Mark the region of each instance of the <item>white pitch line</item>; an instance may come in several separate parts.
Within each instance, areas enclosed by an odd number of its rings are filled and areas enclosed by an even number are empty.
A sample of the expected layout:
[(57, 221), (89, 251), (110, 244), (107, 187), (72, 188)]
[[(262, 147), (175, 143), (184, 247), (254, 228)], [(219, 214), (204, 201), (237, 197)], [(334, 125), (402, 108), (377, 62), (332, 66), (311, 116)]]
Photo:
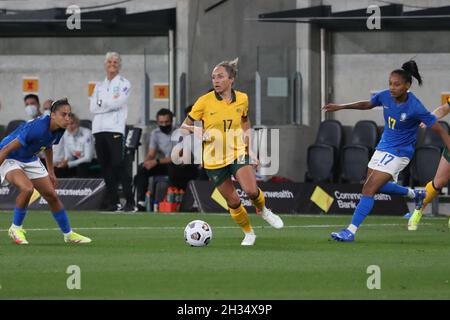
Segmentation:
[[(183, 230), (184, 227), (79, 227), (77, 228), (72, 228), (75, 230)], [(342, 224), (338, 225), (289, 225), (283, 227), (285, 228), (321, 228), (342, 227)], [(374, 227), (379, 226), (390, 227), (405, 226), (406, 228), (406, 223), (404, 224), (365, 224), (364, 227)], [(31, 228), (25, 230), (29, 231), (59, 231), (59, 228)], [(237, 229), (240, 227), (234, 226), (217, 226), (212, 229)], [(254, 226), (253, 228), (259, 229), (266, 228), (271, 228), (268, 226)], [(8, 231), (8, 229), (0, 229), (0, 232), (4, 232)], [(420, 225), (431, 225), (430, 223), (424, 223)]]

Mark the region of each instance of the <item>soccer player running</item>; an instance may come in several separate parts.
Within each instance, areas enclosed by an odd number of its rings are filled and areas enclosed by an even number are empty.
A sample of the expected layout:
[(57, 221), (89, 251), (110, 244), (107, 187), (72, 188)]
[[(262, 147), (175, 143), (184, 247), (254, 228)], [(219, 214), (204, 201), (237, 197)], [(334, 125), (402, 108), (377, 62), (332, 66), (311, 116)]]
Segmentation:
[(327, 104), (322, 108), (329, 112), (345, 109), (352, 109), (367, 110), (382, 105), (385, 122), (384, 132), (374, 154), (369, 162), (367, 177), (362, 190), (362, 196), (355, 210), (351, 223), (347, 228), (340, 231), (331, 233), (333, 240), (349, 242), (354, 241), (355, 233), (374, 206), (374, 196), (377, 192), (407, 196), (414, 199), (416, 208), (421, 208), (426, 193), (422, 190), (413, 190), (389, 181), (392, 179), (396, 182), (399, 174), (409, 163), (414, 153), (417, 133), (421, 121), (438, 134), (450, 150), (450, 137), (444, 128), (437, 123), (437, 118), (425, 108), (419, 99), (409, 90), (412, 83), (412, 77), (416, 78), (419, 84), (422, 85), (422, 80), (415, 61), (411, 60), (402, 65), (402, 68), (392, 71), (389, 78), (389, 89), (381, 91), (372, 97), (370, 101), (363, 101), (346, 104)]
[[(61, 99), (52, 104), (50, 116), (44, 115), (26, 123), (19, 127), (0, 142), (0, 176), (2, 186), (10, 183), (16, 187), (19, 192), (15, 203), (13, 222), (9, 230), (9, 235), (16, 244), (24, 245), (28, 244), (23, 227), (23, 223), (31, 197), (35, 188), (48, 203), (54, 218), (64, 235), (64, 241), (70, 243), (88, 243), (92, 240), (72, 231), (66, 212), (55, 191), (56, 183), (56, 178), (54, 173), (52, 145), (58, 144), (70, 119), (71, 107), (67, 99)], [(44, 151), (47, 165), (48, 172), (37, 156), (40, 151)]]
[[(212, 72), (212, 82), (214, 89), (197, 100), (181, 127), (195, 134), (197, 129), (194, 129), (194, 122), (203, 122), (203, 129), (202, 136), (204, 141), (203, 156), (203, 166), (214, 185), (226, 200), (231, 216), (244, 232), (245, 236), (240, 245), (247, 246), (254, 245), (256, 236), (250, 222), (248, 214), (241, 201), (232, 182), (231, 175), (235, 177), (244, 191), (249, 197), (252, 203), (256, 207), (257, 213), (273, 227), (279, 229), (283, 227), (283, 222), (280, 217), (271, 212), (265, 205), (264, 193), (257, 187), (255, 174), (253, 168), (250, 164), (249, 130), (251, 126), (248, 117), (248, 96), (232, 88), (237, 75), (237, 59), (230, 61), (224, 61), (215, 66)], [(253, 164), (257, 164), (257, 158), (251, 155)]]
[[(423, 211), (428, 204), (437, 196), (442, 188), (447, 185), (450, 179), (450, 155), (449, 148), (445, 147), (443, 151), (441, 159), (436, 173), (434, 178), (426, 184), (426, 196), (421, 207), (415, 209), (413, 214), (408, 221), (408, 230), (413, 231), (417, 230)], [(433, 112), (439, 120), (444, 117), (450, 113), (450, 97), (447, 101), (447, 103), (439, 107)], [(421, 124), (421, 127), (425, 127), (425, 124)], [(449, 228), (450, 226), (450, 219), (449, 221)]]

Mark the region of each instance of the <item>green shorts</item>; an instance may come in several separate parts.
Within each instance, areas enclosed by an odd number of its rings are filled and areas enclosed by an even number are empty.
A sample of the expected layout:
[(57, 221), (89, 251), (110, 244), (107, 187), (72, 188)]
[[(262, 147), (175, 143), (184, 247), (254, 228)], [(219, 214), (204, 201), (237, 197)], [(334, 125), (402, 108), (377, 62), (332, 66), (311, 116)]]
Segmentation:
[(448, 147), (445, 147), (442, 153), (442, 155), (450, 164), (450, 153), (448, 149), (446, 148)]
[(211, 180), (212, 181), (215, 188), (221, 185), (226, 179), (231, 177), (232, 175), (236, 177), (236, 172), (241, 168), (245, 166), (250, 165), (250, 160), (248, 156), (249, 155), (246, 155), (244, 161), (238, 161), (238, 159), (237, 159), (232, 163), (224, 167), (217, 169), (205, 169), (206, 172), (208, 176)]

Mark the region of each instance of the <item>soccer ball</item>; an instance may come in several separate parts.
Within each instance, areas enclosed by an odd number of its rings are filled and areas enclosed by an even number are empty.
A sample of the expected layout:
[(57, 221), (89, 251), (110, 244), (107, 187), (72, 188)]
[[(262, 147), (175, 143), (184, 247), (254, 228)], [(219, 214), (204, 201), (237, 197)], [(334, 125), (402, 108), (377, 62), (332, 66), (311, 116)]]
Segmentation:
[(212, 230), (208, 223), (201, 220), (195, 220), (188, 223), (185, 229), (184, 234), (184, 239), (188, 245), (198, 247), (205, 246), (211, 241), (212, 237)]

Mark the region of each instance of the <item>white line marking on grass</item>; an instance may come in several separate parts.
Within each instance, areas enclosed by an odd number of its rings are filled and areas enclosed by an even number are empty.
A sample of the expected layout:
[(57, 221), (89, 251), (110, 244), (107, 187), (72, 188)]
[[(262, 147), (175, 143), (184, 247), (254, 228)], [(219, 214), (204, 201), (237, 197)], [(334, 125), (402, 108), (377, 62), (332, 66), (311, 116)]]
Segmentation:
[[(72, 228), (75, 230), (180, 230), (184, 229), (184, 225), (183, 227), (84, 227)], [(284, 228), (321, 228), (342, 227), (342, 225), (285, 225)], [(365, 224), (364, 227), (375, 227), (379, 226), (390, 227), (406, 226), (406, 224)], [(26, 231), (59, 231), (59, 228), (30, 228)], [(235, 226), (215, 226), (214, 229), (238, 229), (241, 227)], [(255, 229), (270, 228), (269, 226), (254, 226)], [(0, 232), (8, 231), (8, 229), (0, 229)], [(432, 225), (428, 223), (424, 223), (420, 225)]]

